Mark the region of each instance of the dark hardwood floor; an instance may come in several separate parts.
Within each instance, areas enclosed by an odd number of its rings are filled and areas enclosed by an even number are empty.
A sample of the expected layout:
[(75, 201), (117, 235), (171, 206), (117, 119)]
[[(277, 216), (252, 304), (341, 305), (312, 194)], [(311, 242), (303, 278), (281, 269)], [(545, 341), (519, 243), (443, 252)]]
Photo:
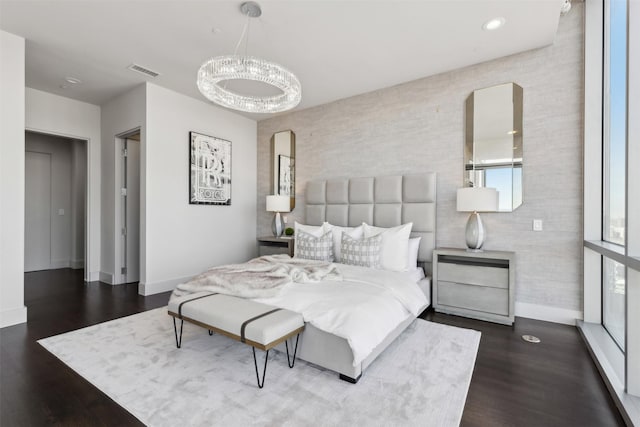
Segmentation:
[[(28, 308), (28, 323), (0, 329), (0, 426), (85, 425), (140, 425), (134, 417), (40, 346), (36, 340), (164, 305), (168, 299), (168, 293), (144, 297), (137, 295), (137, 284), (112, 286), (96, 282), (83, 284), (81, 271), (64, 269), (25, 274), (25, 303)], [(567, 326), (519, 318), (513, 328), (459, 317), (438, 314), (428, 311), (421, 317), (440, 323), (479, 330), (483, 333), (462, 421), (463, 426), (616, 426), (624, 424), (576, 328)], [(519, 337), (526, 333), (542, 338), (541, 344), (528, 344)]]

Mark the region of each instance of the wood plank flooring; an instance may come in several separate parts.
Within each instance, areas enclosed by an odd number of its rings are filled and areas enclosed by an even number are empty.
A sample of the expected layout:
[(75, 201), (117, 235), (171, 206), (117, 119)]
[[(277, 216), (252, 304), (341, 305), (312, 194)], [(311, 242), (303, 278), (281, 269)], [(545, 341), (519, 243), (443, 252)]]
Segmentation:
[[(84, 284), (80, 270), (63, 269), (25, 274), (25, 303), (28, 308), (28, 323), (0, 329), (0, 426), (33, 426), (140, 425), (138, 420), (40, 346), (36, 340), (164, 305), (168, 299), (168, 293), (144, 297), (137, 295), (137, 284), (112, 286), (96, 282)], [(462, 426), (622, 426), (623, 422), (598, 373), (576, 328), (519, 318), (513, 328), (459, 317), (442, 315), (427, 311), (422, 317), (436, 322), (480, 330), (482, 338), (462, 420)], [(542, 344), (528, 344), (519, 338), (526, 332), (542, 338)]]

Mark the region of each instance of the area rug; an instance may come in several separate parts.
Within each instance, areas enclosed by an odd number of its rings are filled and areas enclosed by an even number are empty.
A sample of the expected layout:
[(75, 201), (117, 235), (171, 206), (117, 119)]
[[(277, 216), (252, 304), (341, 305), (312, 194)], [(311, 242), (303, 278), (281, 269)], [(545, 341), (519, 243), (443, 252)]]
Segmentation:
[[(165, 308), (160, 308), (37, 341), (44, 347), (144, 423), (151, 426), (382, 426), (457, 426), (460, 422), (480, 340), (480, 332), (433, 323), (418, 318), (369, 367), (356, 385), (339, 380), (336, 373), (299, 360), (292, 370), (287, 367), (286, 354), (270, 351), (265, 387), (257, 388), (251, 348), (221, 335), (209, 336), (206, 330), (185, 322), (181, 349), (176, 349), (172, 321)], [(264, 353), (257, 350), (259, 367)]]

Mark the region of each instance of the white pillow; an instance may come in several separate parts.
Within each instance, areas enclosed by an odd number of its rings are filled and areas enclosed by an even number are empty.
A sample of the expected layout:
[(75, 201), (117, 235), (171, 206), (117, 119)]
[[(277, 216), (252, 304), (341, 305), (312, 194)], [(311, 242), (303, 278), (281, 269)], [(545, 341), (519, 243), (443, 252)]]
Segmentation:
[(420, 236), (415, 238), (409, 238), (408, 249), (407, 271), (412, 271), (418, 268), (417, 264), (418, 262), (418, 256), (421, 238)]
[(360, 240), (363, 236), (363, 229), (362, 225), (355, 227), (345, 227), (329, 224), (331, 227), (333, 238), (333, 253), (335, 262), (341, 262), (341, 247), (342, 237), (343, 233), (347, 235), (353, 239)]
[[(321, 226), (316, 226), (301, 224), (295, 221), (294, 226), (294, 237), (301, 231), (305, 232), (315, 237), (320, 237), (324, 234), (332, 229), (332, 226), (328, 222), (324, 222)], [(297, 238), (294, 242), (294, 257), (298, 249)]]
[(381, 264), (382, 269), (394, 271), (406, 271), (408, 266), (409, 238), (412, 227), (412, 223), (408, 223), (397, 227), (387, 228), (376, 227), (363, 223), (364, 238), (368, 238), (382, 233)]

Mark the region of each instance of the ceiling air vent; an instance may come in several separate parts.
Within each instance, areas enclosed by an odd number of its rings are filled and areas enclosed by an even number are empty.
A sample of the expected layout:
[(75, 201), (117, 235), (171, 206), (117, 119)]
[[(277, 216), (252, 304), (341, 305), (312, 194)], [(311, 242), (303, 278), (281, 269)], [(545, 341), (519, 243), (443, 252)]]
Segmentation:
[(142, 74), (148, 77), (150, 77), (154, 78), (160, 75), (156, 72), (136, 64), (131, 64), (128, 68), (128, 69)]

